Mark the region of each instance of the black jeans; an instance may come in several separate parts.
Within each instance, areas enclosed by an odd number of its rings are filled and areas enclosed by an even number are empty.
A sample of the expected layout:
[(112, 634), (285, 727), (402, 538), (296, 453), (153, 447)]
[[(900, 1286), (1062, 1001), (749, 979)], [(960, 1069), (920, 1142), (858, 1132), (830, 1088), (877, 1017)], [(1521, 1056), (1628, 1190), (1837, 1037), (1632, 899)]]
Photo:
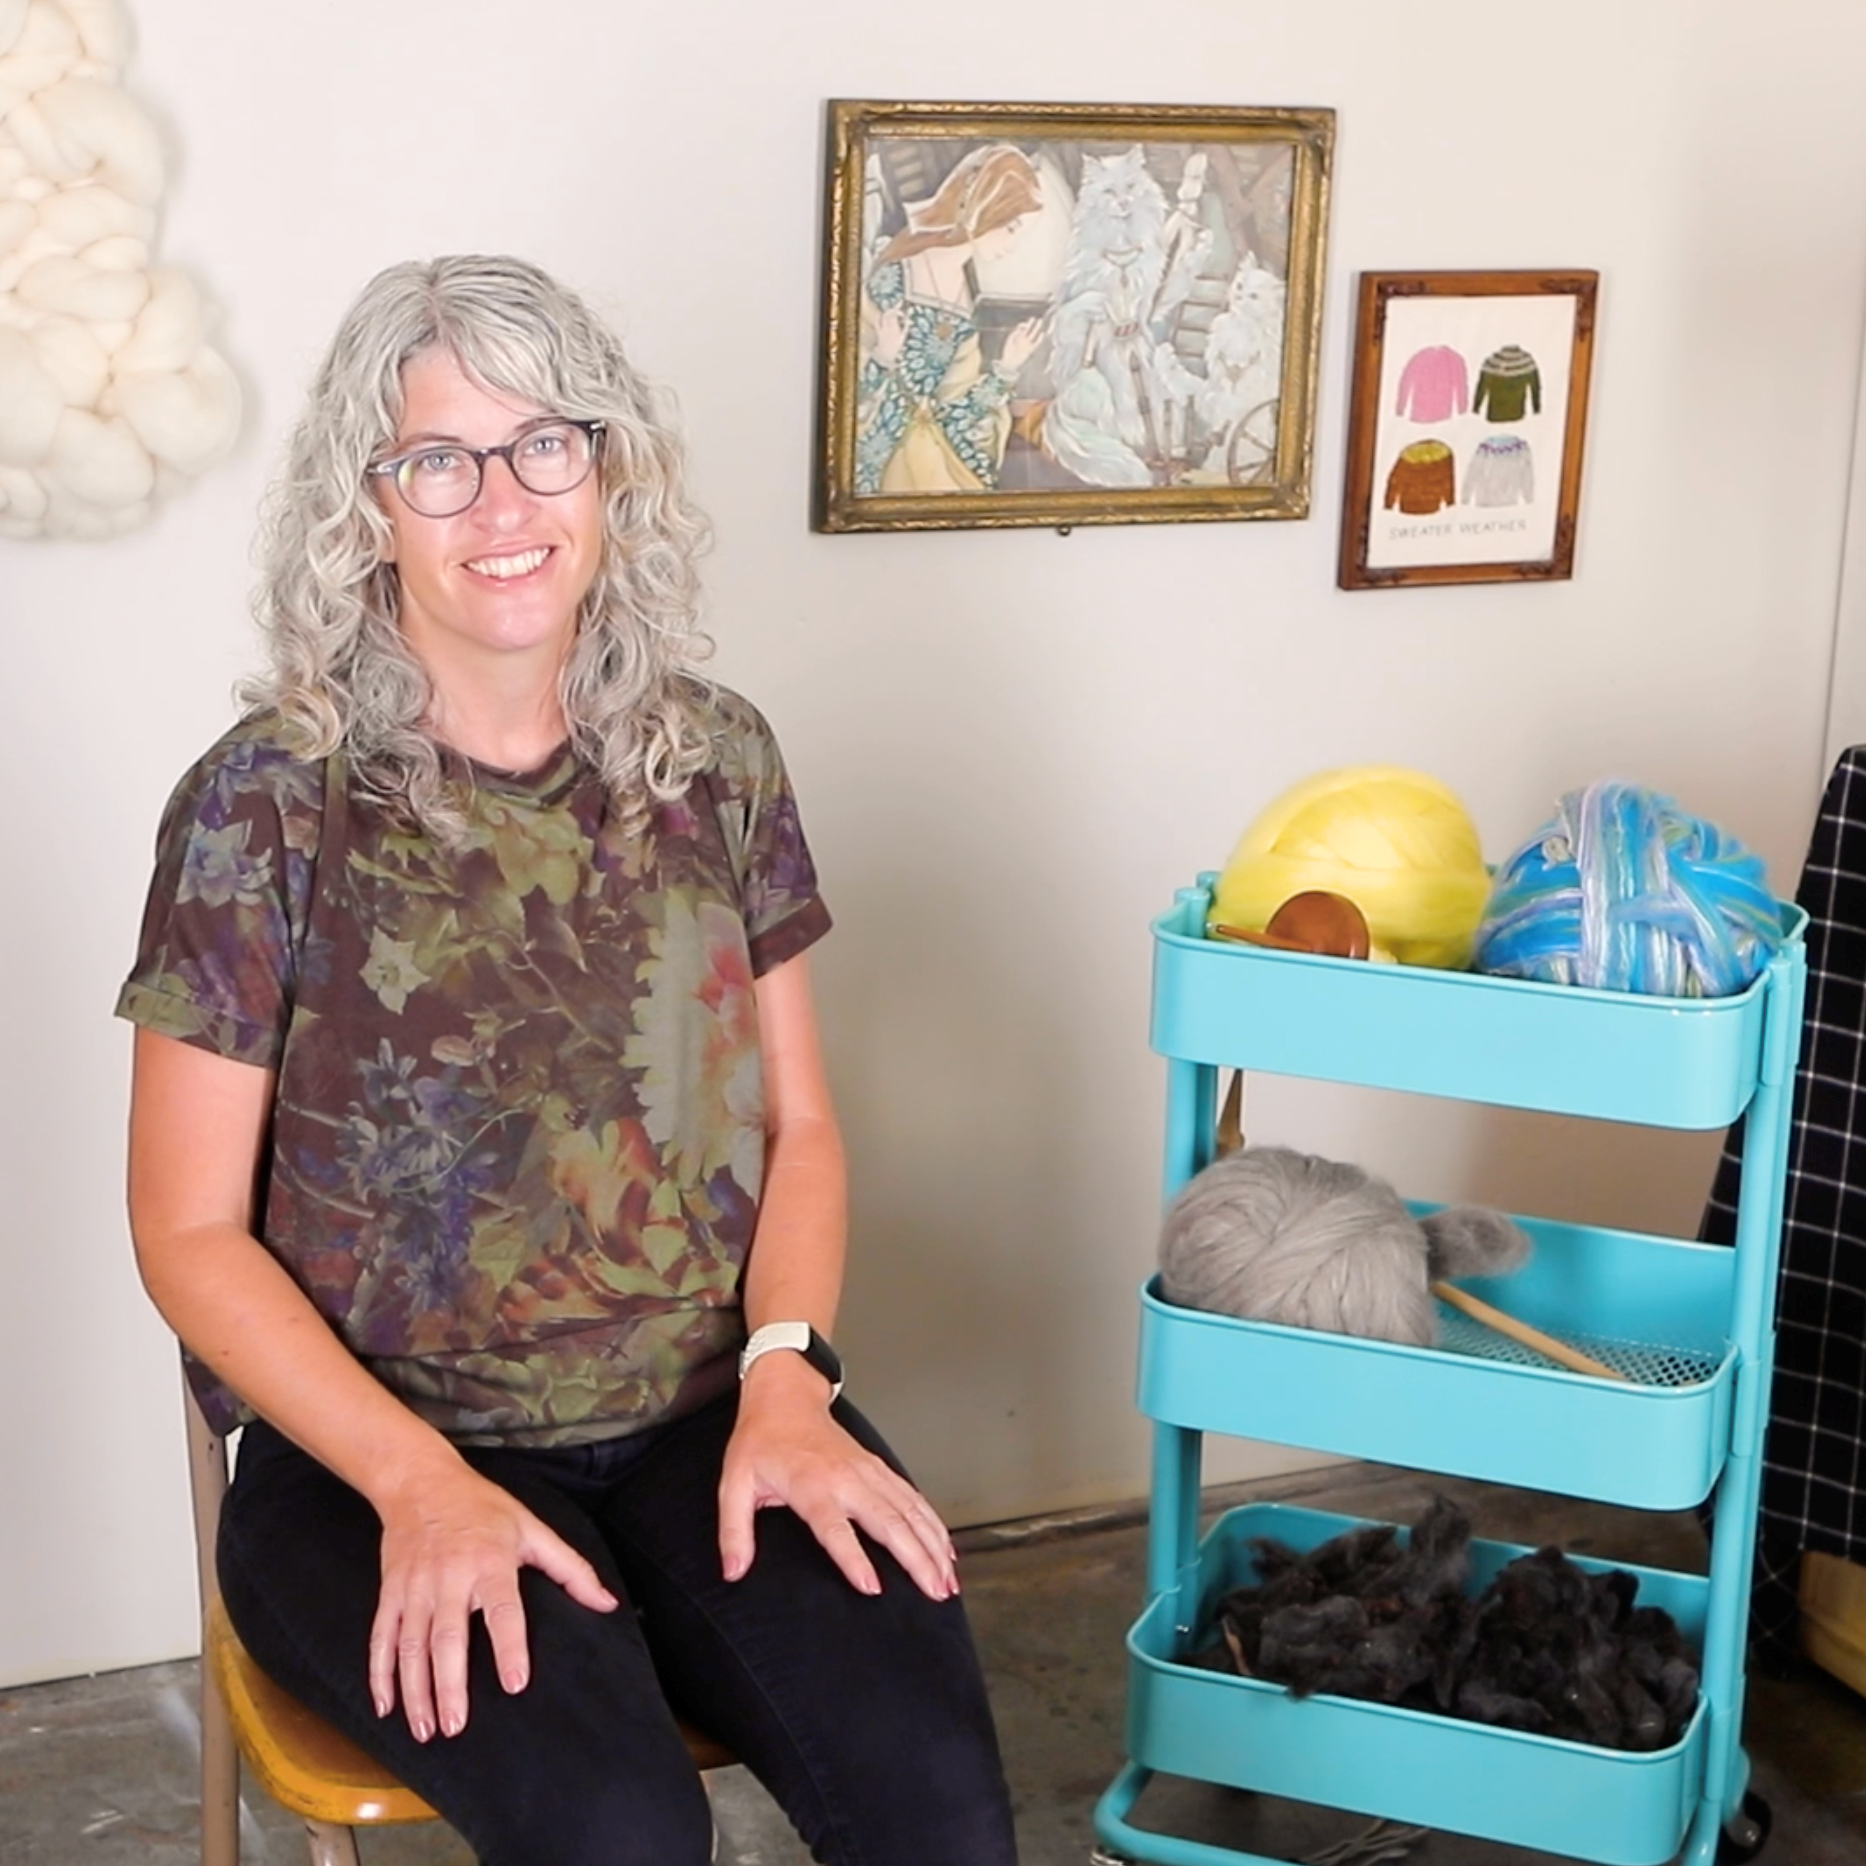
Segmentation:
[[(379, 1583), (379, 1521), (364, 1499), (263, 1423), (248, 1429), (221, 1521), (217, 1565), (230, 1618), (255, 1660), (283, 1686), (390, 1768), (459, 1830), (485, 1866), (705, 1866), (712, 1845), (709, 1808), (668, 1706), (682, 1708), (754, 1770), (825, 1866), (1011, 1866), (1015, 1855), (1008, 1796), (979, 1668), (960, 1601), (929, 1601), (882, 1549), (868, 1545), (884, 1587), (876, 1598), (852, 1589), (790, 1510), (760, 1511), (755, 1564), (737, 1584), (721, 1578), (715, 1493), (737, 1394), (641, 1438), (566, 1451), (464, 1448), (471, 1465), (521, 1500), (592, 1562), (624, 1606), (610, 1615), (587, 1611), (532, 1569), (521, 1574), (533, 1680), (515, 1697), (500, 1689), (482, 1627), (473, 1626), (468, 1724), (457, 1737), (414, 1741), (399, 1710), (378, 1720), (368, 1697), (365, 1656)], [(871, 1426), (843, 1400), (836, 1416), (866, 1447), (895, 1462)]]

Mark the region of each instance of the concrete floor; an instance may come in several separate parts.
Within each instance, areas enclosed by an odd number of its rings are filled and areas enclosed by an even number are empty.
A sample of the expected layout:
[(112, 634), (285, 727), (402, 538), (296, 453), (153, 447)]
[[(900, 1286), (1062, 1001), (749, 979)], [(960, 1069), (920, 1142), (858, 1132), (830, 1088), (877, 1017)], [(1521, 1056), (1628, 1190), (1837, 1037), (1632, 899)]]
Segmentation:
[[(1090, 1812), (1120, 1763), (1125, 1662), (1121, 1640), (1140, 1598), (1144, 1534), (1133, 1511), (1100, 1517), (970, 1532), (962, 1540), (967, 1598), (987, 1668), (1016, 1801), (1023, 1866), (1084, 1866), (1092, 1846)], [(194, 1665), (180, 1663), (0, 1693), (0, 1866), (177, 1866), (196, 1860)], [(1866, 1702), (1811, 1666), (1786, 1679), (1751, 1678), (1747, 1732), (1756, 1788), (1774, 1805), (1774, 1833), (1762, 1857), (1774, 1866), (1866, 1866)], [(1469, 1510), (1477, 1535), (1678, 1570), (1702, 1569), (1703, 1541), (1692, 1517), (1642, 1515), (1361, 1465), (1211, 1493), (1215, 1506), (1270, 1497), (1374, 1519), (1411, 1521), (1435, 1487)], [(1367, 1829), (1365, 1818), (1163, 1777), (1151, 1786), (1133, 1817), (1141, 1824), (1280, 1860), (1303, 1860)], [(712, 1777), (722, 1866), (807, 1866), (807, 1856), (757, 1785), (736, 1768)], [(366, 1833), (361, 1844), (365, 1866), (472, 1866), (463, 1844), (442, 1825)], [(1385, 1857), (1414, 1866), (1534, 1866), (1551, 1858), (1437, 1832)], [(248, 1793), (244, 1866), (298, 1866), (307, 1856), (299, 1831), (255, 1789)]]

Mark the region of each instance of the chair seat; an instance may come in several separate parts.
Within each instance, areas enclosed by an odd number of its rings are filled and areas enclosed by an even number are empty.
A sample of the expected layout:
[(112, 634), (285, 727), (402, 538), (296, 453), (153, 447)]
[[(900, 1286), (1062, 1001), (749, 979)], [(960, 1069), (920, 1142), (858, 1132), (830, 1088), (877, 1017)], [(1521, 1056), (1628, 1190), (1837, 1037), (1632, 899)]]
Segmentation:
[(715, 1740), (684, 1717), (676, 1713), (676, 1723), (696, 1769), (703, 1773), (719, 1768), (736, 1765), (737, 1759), (733, 1752)]
[(275, 1684), (250, 1658), (229, 1621), (218, 1596), (208, 1606), (204, 1627), (205, 1656), (226, 1705), (240, 1751), (269, 1794), (284, 1808), (304, 1818), (348, 1827), (437, 1819), (433, 1809), (380, 1764)]
[[(281, 1806), (305, 1819), (346, 1826), (417, 1822), (437, 1818), (434, 1809), (377, 1762), (272, 1681), (249, 1656), (232, 1627), (218, 1595), (208, 1607), (204, 1625), (205, 1658), (226, 1705), (240, 1751), (266, 1790)], [(696, 1768), (704, 1771), (733, 1764), (732, 1754), (683, 1718), (676, 1720)]]

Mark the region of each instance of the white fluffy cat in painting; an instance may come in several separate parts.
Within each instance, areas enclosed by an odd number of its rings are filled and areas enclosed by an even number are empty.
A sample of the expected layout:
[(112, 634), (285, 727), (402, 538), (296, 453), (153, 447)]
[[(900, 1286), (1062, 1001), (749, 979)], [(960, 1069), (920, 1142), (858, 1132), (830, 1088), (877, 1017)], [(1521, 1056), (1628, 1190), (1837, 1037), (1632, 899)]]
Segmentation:
[(1281, 378), (1286, 292), (1284, 282), (1260, 264), (1254, 254), (1246, 254), (1230, 283), (1225, 309), (1214, 318), (1205, 349), (1205, 379), (1197, 392), (1197, 412), (1213, 440), (1208, 464), (1223, 468), (1232, 431), (1243, 423), (1252, 451), (1273, 449)]
[(1189, 239), (1172, 238), (1174, 216), (1165, 191), (1146, 166), (1145, 152), (1138, 144), (1117, 156), (1084, 156), (1069, 241), (1051, 315), (1049, 372), (1054, 393), (1041, 427), (1043, 446), (1057, 462), (1086, 484), (1104, 487), (1145, 487), (1156, 483), (1167, 451), (1167, 427), (1195, 385), (1169, 347), (1173, 317), (1188, 296), (1212, 239), (1203, 229)]

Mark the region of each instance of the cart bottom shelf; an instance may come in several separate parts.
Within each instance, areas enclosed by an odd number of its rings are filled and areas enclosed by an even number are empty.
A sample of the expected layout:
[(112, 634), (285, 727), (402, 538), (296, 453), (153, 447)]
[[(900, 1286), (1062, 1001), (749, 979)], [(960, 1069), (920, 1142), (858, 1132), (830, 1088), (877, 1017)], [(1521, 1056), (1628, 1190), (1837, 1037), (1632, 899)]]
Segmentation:
[[(1679, 1740), (1652, 1753), (1609, 1750), (1366, 1701), (1322, 1695), (1297, 1700), (1282, 1686), (1190, 1665), (1185, 1656), (1202, 1645), (1218, 1597), (1254, 1580), (1249, 1542), (1267, 1536), (1305, 1550), (1357, 1526), (1356, 1519), (1273, 1504), (1253, 1504), (1221, 1517), (1200, 1546), (1197, 1611), (1190, 1636), (1176, 1628), (1175, 1597), (1156, 1598), (1129, 1632), (1128, 1752), (1136, 1768), (1194, 1778), (1617, 1866), (1661, 1866), (1679, 1853), (1702, 1796), (1708, 1720), (1703, 1699)], [(1709, 1592), (1705, 1578), (1619, 1564), (1638, 1579), (1638, 1604), (1664, 1608), (1692, 1642), (1702, 1645)], [(1472, 1541), (1472, 1589), (1480, 1592), (1501, 1567), (1531, 1550), (1508, 1544)], [(1617, 1564), (1581, 1561), (1578, 1565), (1602, 1570)]]

